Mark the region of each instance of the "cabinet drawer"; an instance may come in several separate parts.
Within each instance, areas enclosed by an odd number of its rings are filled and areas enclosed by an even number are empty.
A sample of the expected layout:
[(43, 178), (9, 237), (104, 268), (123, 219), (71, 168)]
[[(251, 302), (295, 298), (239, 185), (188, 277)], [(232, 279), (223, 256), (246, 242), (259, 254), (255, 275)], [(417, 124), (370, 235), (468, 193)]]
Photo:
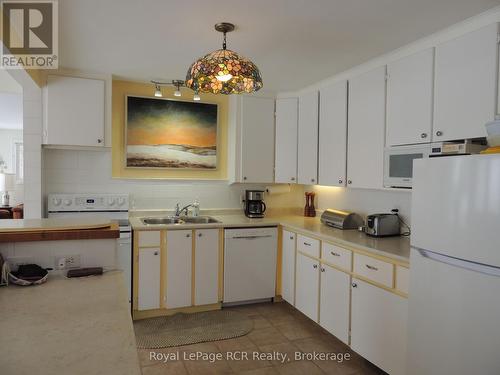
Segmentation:
[(328, 243), (322, 242), (322, 253), (321, 258), (325, 261), (337, 266), (343, 269), (350, 271), (352, 263), (351, 261), (352, 257), (352, 253), (351, 251), (335, 245)]
[(408, 294), (409, 286), (409, 269), (405, 267), (400, 266), (396, 266), (396, 289), (401, 292)]
[(373, 258), (359, 254), (354, 254), (354, 273), (358, 275), (388, 287), (391, 288), (393, 287), (393, 264), (389, 263)]
[(320, 241), (315, 239), (310, 238), (302, 235), (298, 235), (297, 238), (297, 247), (298, 251), (299, 251), (317, 258), (319, 258), (320, 254)]
[(138, 241), (139, 247), (143, 247), (160, 246), (160, 231), (139, 231), (138, 234)]

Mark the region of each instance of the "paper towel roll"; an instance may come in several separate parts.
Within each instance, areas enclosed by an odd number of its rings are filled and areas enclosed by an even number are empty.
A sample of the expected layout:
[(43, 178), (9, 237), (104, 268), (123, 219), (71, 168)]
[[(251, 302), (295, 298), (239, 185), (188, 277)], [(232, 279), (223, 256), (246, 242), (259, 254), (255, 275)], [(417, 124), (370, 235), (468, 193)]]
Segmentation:
[(291, 189), (289, 184), (284, 184), (280, 185), (266, 186), (266, 193), (270, 195), (281, 194), (285, 193), (289, 193)]

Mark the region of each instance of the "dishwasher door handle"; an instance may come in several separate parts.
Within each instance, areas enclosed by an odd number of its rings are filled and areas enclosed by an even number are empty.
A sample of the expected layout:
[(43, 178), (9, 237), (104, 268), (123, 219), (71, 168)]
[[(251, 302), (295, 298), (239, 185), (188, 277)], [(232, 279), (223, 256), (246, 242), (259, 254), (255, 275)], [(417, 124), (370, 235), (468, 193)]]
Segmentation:
[(257, 235), (255, 236), (237, 236), (230, 238), (233, 239), (251, 239), (266, 238), (270, 238), (274, 236), (272, 235), (263, 235), (259, 236)]

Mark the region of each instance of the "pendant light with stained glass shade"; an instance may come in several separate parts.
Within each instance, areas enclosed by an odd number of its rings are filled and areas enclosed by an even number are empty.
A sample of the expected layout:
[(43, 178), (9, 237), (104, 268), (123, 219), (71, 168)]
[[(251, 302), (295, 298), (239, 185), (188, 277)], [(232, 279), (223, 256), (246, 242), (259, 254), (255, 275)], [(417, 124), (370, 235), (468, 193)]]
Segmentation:
[(186, 86), (197, 92), (203, 93), (224, 94), (229, 94), (250, 93), (259, 90), (263, 85), (262, 79), (259, 70), (255, 64), (246, 58), (226, 48), (226, 34), (234, 30), (235, 26), (233, 24), (224, 22), (215, 25), (216, 30), (223, 33), (223, 44), (221, 49), (212, 52), (197, 60), (189, 67), (185, 82)]

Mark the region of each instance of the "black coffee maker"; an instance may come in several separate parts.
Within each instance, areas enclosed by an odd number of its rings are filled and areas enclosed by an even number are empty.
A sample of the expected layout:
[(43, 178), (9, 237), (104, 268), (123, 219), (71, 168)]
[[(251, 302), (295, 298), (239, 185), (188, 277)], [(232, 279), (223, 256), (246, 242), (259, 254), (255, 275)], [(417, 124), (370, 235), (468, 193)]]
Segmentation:
[(264, 217), (264, 213), (266, 210), (266, 206), (263, 200), (264, 191), (258, 190), (246, 190), (245, 195), (245, 215), (250, 218), (260, 218)]

